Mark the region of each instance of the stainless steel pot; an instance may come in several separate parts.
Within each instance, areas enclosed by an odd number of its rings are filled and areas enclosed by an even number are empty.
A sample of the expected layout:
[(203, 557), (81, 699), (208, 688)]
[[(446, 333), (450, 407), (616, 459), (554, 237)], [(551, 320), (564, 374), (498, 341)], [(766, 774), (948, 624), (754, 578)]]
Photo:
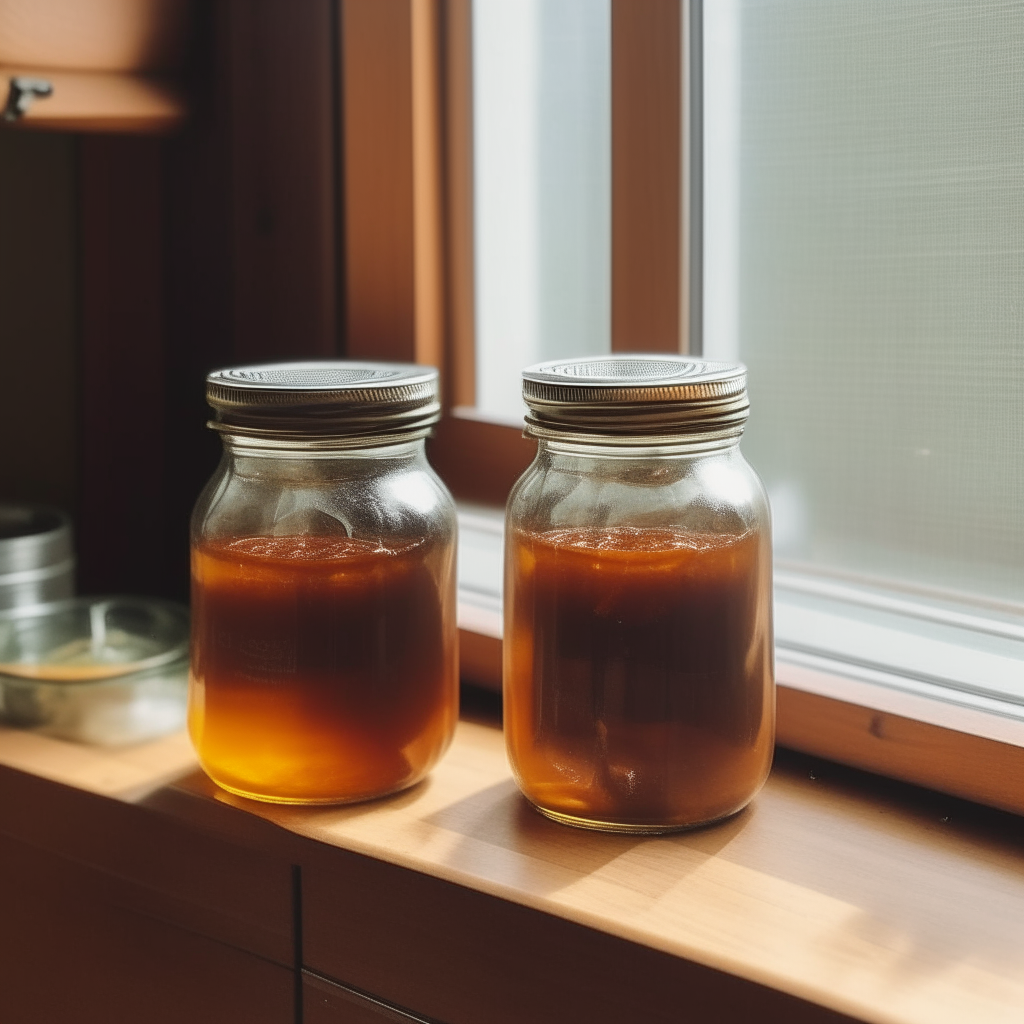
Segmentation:
[(61, 511), (46, 507), (2, 503), (0, 507), (0, 610), (43, 603), (70, 597), (74, 589), (74, 561), (70, 518)]

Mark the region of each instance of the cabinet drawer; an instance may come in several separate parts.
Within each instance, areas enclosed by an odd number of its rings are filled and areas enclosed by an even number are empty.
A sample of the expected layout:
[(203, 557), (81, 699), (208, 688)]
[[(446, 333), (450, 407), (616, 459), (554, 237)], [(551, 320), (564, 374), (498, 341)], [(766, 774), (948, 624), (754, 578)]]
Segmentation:
[[(290, 968), (294, 965), (292, 867), (285, 855), (238, 842), (195, 825), (190, 807), (175, 807), (169, 814), (148, 805), (121, 802), (0, 766), (0, 835), (97, 872), (95, 876), (123, 880), (122, 896), (134, 899), (133, 909), (189, 931), (198, 933)], [(202, 808), (202, 800), (180, 793), (177, 802)], [(243, 813), (227, 808), (216, 808), (219, 820)], [(163, 793), (164, 803), (170, 803), (174, 793)]]
[(303, 1024), (440, 1024), (420, 1017), (308, 972), (303, 971)]
[[(429, 1020), (457, 1024), (618, 1024), (639, 1020), (647, 1024), (725, 1024), (774, 1019), (793, 1024), (837, 1024), (850, 1018), (778, 991), (521, 905), (354, 853), (321, 847), (303, 860), (303, 965), (312, 972)], [(390, 1018), (351, 1017), (355, 1023)], [(324, 1022), (349, 1020), (343, 1016), (324, 1016)]]
[(11, 1024), (216, 1024), (238, 1021), (247, 1024), (290, 1024), (294, 1018), (294, 971), (139, 910), (141, 900), (134, 884), (0, 835), (0, 878), (4, 879), (0, 936), (0, 1019)]

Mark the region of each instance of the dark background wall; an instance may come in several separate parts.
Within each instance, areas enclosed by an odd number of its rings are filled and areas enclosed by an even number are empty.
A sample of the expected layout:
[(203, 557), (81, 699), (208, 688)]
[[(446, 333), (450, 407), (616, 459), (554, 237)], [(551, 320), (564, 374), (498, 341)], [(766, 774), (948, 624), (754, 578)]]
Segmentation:
[(25, 500), (57, 505), (70, 512), (75, 509), (77, 493), (78, 390), (76, 376), (78, 367), (76, 144), (71, 135), (0, 131), (0, 500)]

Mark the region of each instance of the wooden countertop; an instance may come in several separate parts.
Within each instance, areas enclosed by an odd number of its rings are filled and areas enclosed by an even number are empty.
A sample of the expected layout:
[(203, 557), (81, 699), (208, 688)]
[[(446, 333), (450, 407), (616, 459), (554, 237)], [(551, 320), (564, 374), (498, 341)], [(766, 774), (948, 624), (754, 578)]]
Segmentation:
[(218, 790), (199, 771), (183, 734), (120, 752), (75, 746), (24, 732), (0, 730), (0, 764), (118, 800), (139, 803), (169, 791), (206, 818), (222, 813), (226, 832), (251, 819), (225, 810), (230, 806), (312, 840), (414, 870), (729, 973), (868, 1022), (1019, 1022), (1024, 1014), (1024, 820), (782, 752), (766, 787), (747, 811), (718, 827), (666, 837), (624, 837), (577, 831), (549, 822), (530, 809), (516, 791), (505, 760), (501, 732), (493, 725), (463, 721), (450, 751), (427, 782), (386, 801), (340, 808), (294, 808), (249, 802)]

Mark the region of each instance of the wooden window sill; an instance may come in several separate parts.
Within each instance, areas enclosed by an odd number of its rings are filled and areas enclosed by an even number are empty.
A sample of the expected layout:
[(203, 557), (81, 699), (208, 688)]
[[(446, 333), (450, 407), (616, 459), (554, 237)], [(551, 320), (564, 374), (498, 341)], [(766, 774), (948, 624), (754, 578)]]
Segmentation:
[[(995, 711), (966, 707), (931, 696), (844, 675), (840, 662), (830, 669), (812, 669), (789, 659), (781, 646), (777, 652), (778, 713), (777, 738), (779, 745), (1024, 815), (1024, 721)], [(459, 619), (463, 677), (484, 688), (499, 691), (502, 677), (501, 560), (502, 511), (492, 506), (463, 502), (460, 506)]]
[[(762, 1019), (915, 1022), (1015, 1020), (1024, 1001), (1024, 823), (1011, 816), (790, 754), (781, 755), (764, 790), (749, 809), (718, 827), (664, 838), (619, 837), (576, 831), (546, 821), (525, 805), (509, 775), (500, 730), (485, 722), (462, 721), (452, 748), (428, 781), (393, 799), (351, 807), (297, 808), (251, 803), (218, 790), (198, 771), (184, 735), (117, 752), (75, 746), (24, 732), (0, 731), (0, 836), (138, 883), (149, 913), (270, 960), (288, 961), (288, 922), (281, 906), (245, 931), (237, 923), (270, 899), (242, 885), (264, 886), (242, 863), (267, 863), (267, 893), (283, 886), (288, 863), (300, 868), (302, 882), (301, 979), (310, 1000), (306, 1020), (347, 1020), (329, 1013), (332, 991), (357, 1000), (361, 991), (420, 1015), (449, 1022), (631, 1019), (674, 1020), (690, 998), (714, 1021)], [(186, 840), (164, 839), (161, 857), (175, 868), (160, 872), (133, 849), (171, 824), (184, 836), (211, 836), (235, 849), (240, 866), (229, 881), (218, 883), (216, 856), (190, 867)], [(554, 939), (556, 963), (547, 966), (542, 943)], [(219, 907), (232, 897), (246, 909)], [(639, 970), (644, 984), (628, 983)]]

